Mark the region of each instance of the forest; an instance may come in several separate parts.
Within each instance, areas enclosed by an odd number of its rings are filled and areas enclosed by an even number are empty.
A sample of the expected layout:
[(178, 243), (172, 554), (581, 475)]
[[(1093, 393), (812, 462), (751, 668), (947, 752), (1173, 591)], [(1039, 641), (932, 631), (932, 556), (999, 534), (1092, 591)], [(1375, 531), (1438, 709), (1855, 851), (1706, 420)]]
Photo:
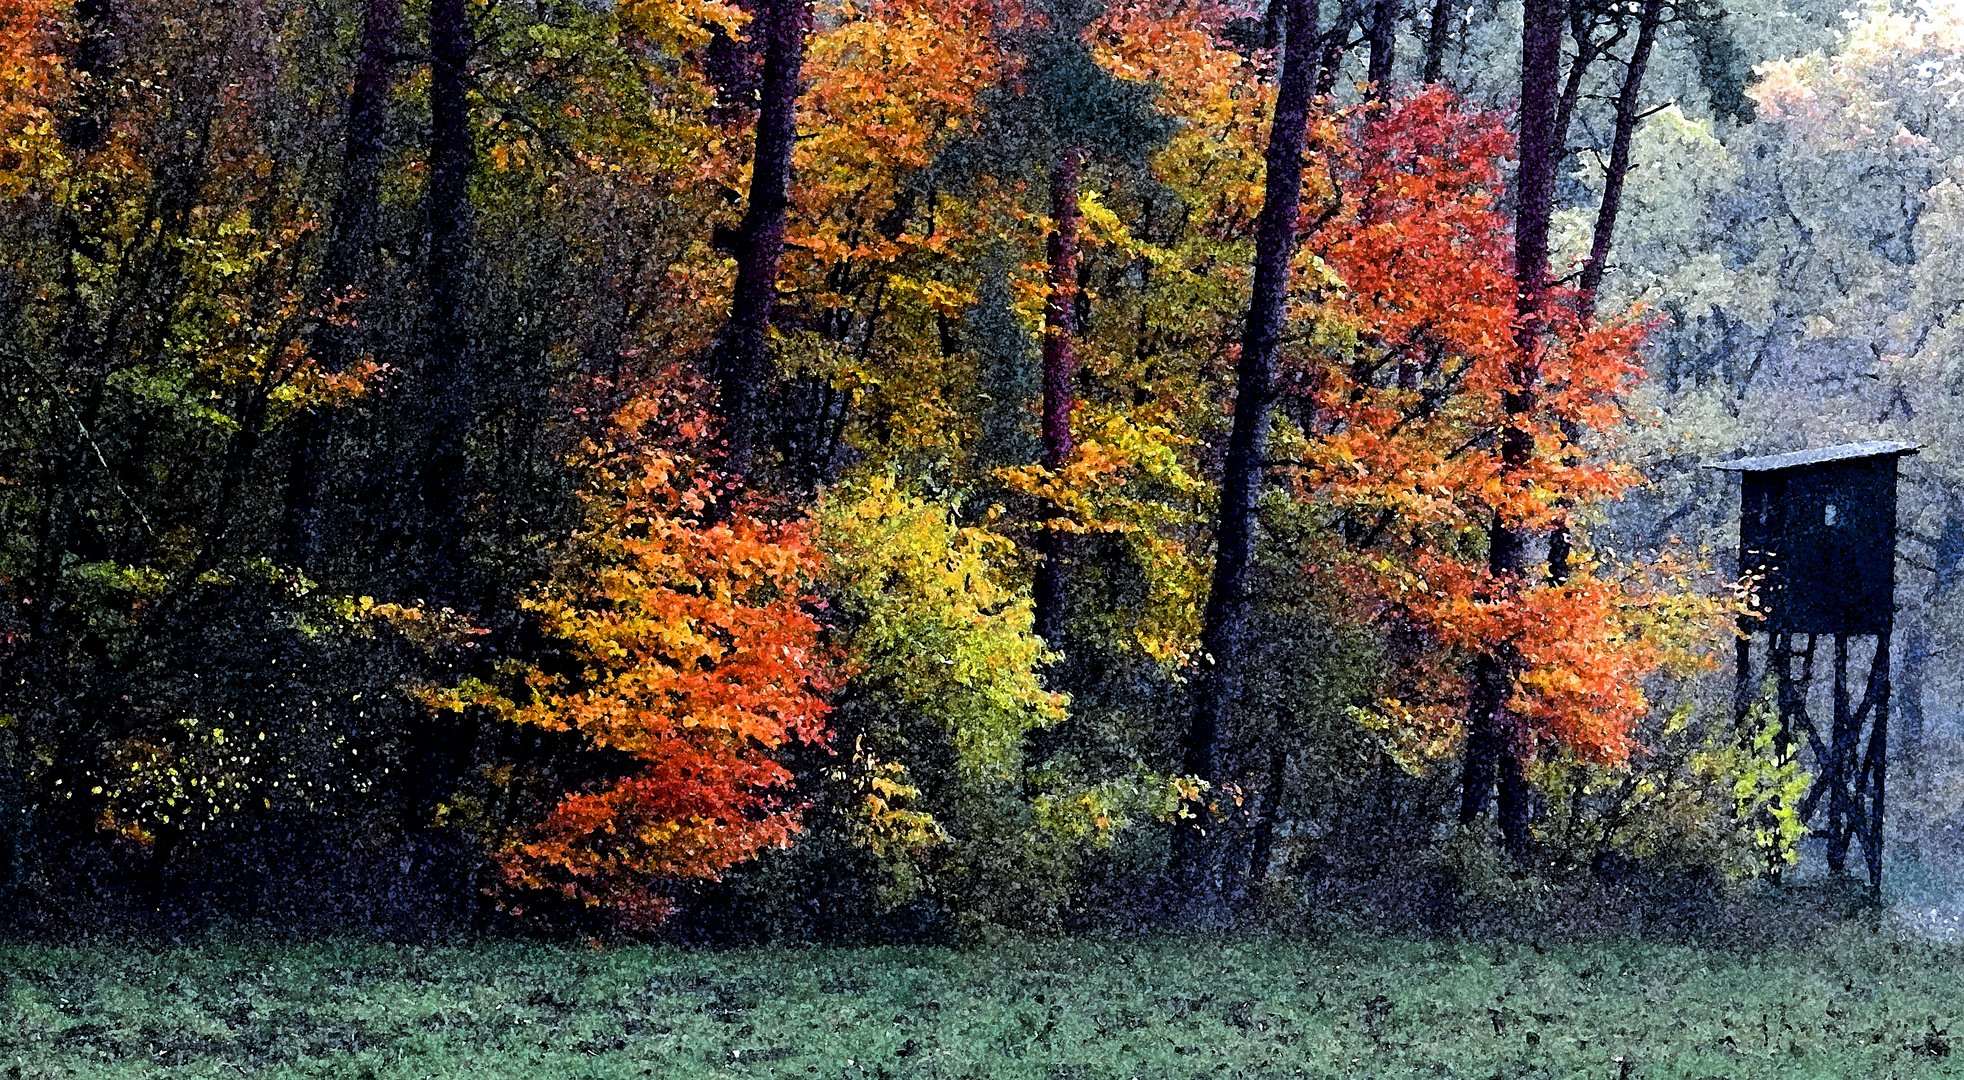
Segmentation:
[(1778, 907), (1825, 873), (1807, 755), (1773, 686), (1735, 677), (1735, 647), (1763, 612), (1735, 556), (1739, 494), (1712, 461), (1870, 439), (1922, 447), (1903, 463), (1893, 673), (1888, 889), (1953, 926), (1964, 841), (1953, 633), (1964, 542), (1954, 442), (1964, 419), (1964, 292), (1943, 253), (1964, 239), (1964, 6), (1791, 0), (509, 0), (0, 0), (0, 930), (32, 937), (235, 928), (426, 939), (473, 933), (730, 942), (972, 942), (993, 934), (1343, 921), (1422, 933), (1519, 917), (1678, 920)]

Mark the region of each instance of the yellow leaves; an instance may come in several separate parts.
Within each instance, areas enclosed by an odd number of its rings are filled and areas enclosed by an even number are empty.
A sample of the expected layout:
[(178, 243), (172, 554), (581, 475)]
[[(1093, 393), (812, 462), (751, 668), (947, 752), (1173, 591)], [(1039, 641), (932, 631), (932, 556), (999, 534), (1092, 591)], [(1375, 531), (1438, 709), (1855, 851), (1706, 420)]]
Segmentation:
[(926, 309), (951, 318), (960, 318), (975, 302), (974, 290), (938, 280), (917, 278), (896, 274), (887, 278), (888, 288), (900, 295), (916, 298)]
[(1206, 487), (1183, 460), (1188, 439), (1167, 426), (1146, 421), (1134, 409), (1081, 409), (1074, 425), (1082, 434), (1068, 463), (1055, 473), (1038, 464), (998, 469), (995, 476), (1012, 491), (1046, 502), (1052, 511), (1039, 519), (1038, 527), (1067, 533), (1117, 535), (1145, 573), (1150, 599), (1123, 630), (1132, 645), (1172, 670), (1183, 665), (1197, 640), (1202, 568), (1179, 534), (1194, 521)]
[(279, 419), (304, 410), (317, 407), (336, 408), (344, 407), (370, 395), (381, 380), (384, 369), (370, 357), (364, 356), (337, 372), (324, 371), (306, 352), (303, 344), (296, 341), (287, 347), (283, 368), (289, 373), (273, 390), (270, 395), (274, 418)]
[(1462, 741), (1463, 704), (1459, 702), (1413, 702), (1394, 696), (1385, 696), (1370, 704), (1348, 707), (1349, 717), (1363, 728), (1385, 736), (1384, 748), (1394, 762), (1409, 774), (1422, 776), (1457, 753)]
[(974, 5), (944, 0), (898, 0), (868, 9), (847, 7), (833, 24), (812, 35), (806, 67), (810, 85), (799, 110), (807, 136), (800, 141), (797, 173), (801, 189), (796, 200), (805, 221), (825, 223), (824, 231), (864, 238), (880, 235), (877, 219), (894, 204), (906, 175), (928, 165), (949, 140), (966, 127), (980, 91), (994, 80), (1001, 62), (986, 12)]
[(460, 713), (472, 707), (489, 709), (495, 715), (506, 716), (513, 715), (517, 708), (510, 698), (496, 686), (479, 678), (469, 677), (453, 687), (424, 687), (411, 689), (411, 695), (430, 711)]
[(487, 634), (488, 630), (475, 624), (467, 617), (447, 607), (432, 611), (420, 606), (378, 601), (373, 597), (364, 595), (359, 597), (340, 597), (330, 602), (331, 608), (338, 617), (361, 628), (364, 633), (371, 633), (374, 625), (388, 626), (419, 647), (428, 649), (443, 645), (460, 645)]
[(707, 44), (713, 30), (719, 28), (735, 37), (748, 22), (750, 17), (738, 5), (717, 0), (622, 0), (619, 9), (622, 27), (671, 55), (679, 55), (683, 50)]
[(1038, 671), (1052, 656), (1033, 632), (1031, 603), (1026, 593), (1005, 583), (997, 561), (1014, 551), (1008, 539), (981, 527), (955, 525), (946, 507), (902, 490), (891, 476), (874, 475), (837, 488), (820, 504), (817, 540), (826, 553), (838, 607), (851, 619), (848, 648), (856, 686), (889, 699), (900, 713), (920, 716), (940, 729), (955, 752), (961, 770), (974, 777), (1006, 777), (1020, 757), (1024, 734), (1063, 719), (1063, 698), (1044, 689)]
[(154, 738), (128, 737), (113, 748), (104, 773), (87, 791), (102, 801), (97, 827), (143, 846), (154, 842), (156, 828), (204, 829), (223, 815), (240, 811), (250, 796), (267, 787), (269, 764), (259, 750), (233, 746), (225, 728), (186, 716)]
[(494, 143), (487, 148), (486, 154), (493, 170), (499, 172), (509, 172), (516, 168), (521, 168), (529, 163), (533, 155), (530, 140), (522, 137)]
[(1081, 192), (1079, 202), (1084, 240), (1091, 244), (1109, 247), (1114, 255), (1142, 258), (1158, 266), (1169, 266), (1178, 264), (1178, 256), (1170, 250), (1137, 239), (1114, 211), (1105, 205), (1096, 191), (1086, 188)]
[(911, 859), (950, 839), (938, 821), (928, 811), (912, 808), (922, 798), (921, 790), (909, 781), (905, 766), (897, 761), (883, 759), (866, 748), (863, 737), (857, 739), (851, 764), (853, 780), (861, 796), (849, 821), (849, 836), (878, 859)]
[(1203, 801), (1209, 785), (1195, 777), (1158, 774), (1139, 766), (1133, 774), (1089, 787), (1056, 787), (1057, 778), (1046, 775), (1036, 781), (1046, 787), (1031, 803), (1038, 828), (1055, 837), (1101, 849), (1108, 848), (1120, 832), (1142, 817), (1166, 823), (1194, 818), (1204, 811)]

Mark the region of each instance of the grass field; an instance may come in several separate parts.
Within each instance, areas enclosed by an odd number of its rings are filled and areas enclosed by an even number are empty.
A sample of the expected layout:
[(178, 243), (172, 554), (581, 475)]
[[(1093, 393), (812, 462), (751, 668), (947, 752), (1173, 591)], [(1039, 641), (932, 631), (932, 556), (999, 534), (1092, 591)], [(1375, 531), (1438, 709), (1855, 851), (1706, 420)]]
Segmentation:
[(1541, 947), (1518, 943), (1360, 939), (1302, 942), (1276, 938), (1014, 941), (983, 948), (771, 949), (714, 952), (634, 946), (602, 950), (520, 943), (424, 948), (348, 943), (283, 946), (0, 948), (0, 1076), (12, 1078), (255, 1077), (411, 1078), (822, 1077), (1192, 1078), (1197, 1077), (1932, 1077), (1964, 1074), (1964, 1051), (1952, 1056), (1952, 1028), (1964, 1037), (1964, 951), (1867, 937), (1849, 931), (1818, 955), (1790, 949), (1752, 954), (1659, 944)]

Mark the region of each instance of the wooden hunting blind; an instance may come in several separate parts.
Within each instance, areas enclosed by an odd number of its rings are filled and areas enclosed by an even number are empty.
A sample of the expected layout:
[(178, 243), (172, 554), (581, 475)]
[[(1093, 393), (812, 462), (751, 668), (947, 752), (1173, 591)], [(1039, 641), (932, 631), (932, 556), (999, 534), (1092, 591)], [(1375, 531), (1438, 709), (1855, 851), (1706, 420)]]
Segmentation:
[[(1865, 442), (1710, 464), (1711, 468), (1742, 474), (1739, 571), (1756, 580), (1757, 616), (1742, 620), (1737, 652), (1738, 712), (1743, 720), (1770, 681), (1779, 724), (1778, 752), (1796, 753), (1803, 739), (1813, 759), (1814, 784), (1798, 808), (1801, 818), (1826, 840), (1830, 872), (1841, 874), (1852, 839), (1861, 841), (1872, 889), (1879, 892), (1890, 692), (1890, 645), (1895, 609), (1896, 488), (1900, 458), (1917, 453), (1913, 443)], [(1829, 731), (1821, 732), (1807, 711), (1817, 645), (1823, 637), (1833, 640), (1833, 718)], [(1849, 638), (1872, 637), (1867, 684), (1859, 704), (1853, 702), (1848, 681)], [(1755, 637), (1766, 639), (1763, 670), (1753, 664)]]

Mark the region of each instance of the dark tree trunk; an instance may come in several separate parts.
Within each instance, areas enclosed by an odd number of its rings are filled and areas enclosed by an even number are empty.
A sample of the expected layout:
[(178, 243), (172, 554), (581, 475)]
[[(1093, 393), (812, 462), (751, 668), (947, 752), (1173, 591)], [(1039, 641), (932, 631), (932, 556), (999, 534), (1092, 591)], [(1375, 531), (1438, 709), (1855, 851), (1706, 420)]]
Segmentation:
[(1266, 883), (1273, 858), (1275, 834), (1281, 818), (1288, 772), (1288, 754), (1286, 746), (1278, 740), (1270, 749), (1265, 787), (1261, 794), (1262, 806), (1260, 815), (1254, 826), (1245, 885), (1248, 892), (1255, 893)]
[(477, 372), (469, 351), (469, 260), (471, 256), (471, 173), (476, 165), (469, 106), (469, 60), (471, 56), (471, 25), (466, 0), (434, 0), (430, 6), (430, 186), (426, 195), (430, 233), (430, 360), (423, 377), (430, 422), (430, 457), (422, 470), (422, 510), (430, 559), (430, 591), (439, 602), (462, 603), (465, 519), (469, 510), (469, 462), (465, 457), (465, 441), (475, 410)]
[[(1358, 0), (1346, 0), (1338, 12), (1331, 26), (1322, 32), (1314, 90), (1317, 97), (1333, 93), (1346, 51), (1350, 47), (1349, 34), (1362, 18), (1361, 10), (1355, 6)], [(1288, 0), (1281, 0), (1287, 10)]]
[[(422, 374), (418, 412), (428, 443), (418, 482), (419, 507), (409, 515), (418, 521), (430, 601), (469, 612), (475, 607), (463, 565), (472, 501), (466, 439), (477, 412), (477, 371), (469, 334), (470, 280), (474, 225), (469, 189), (475, 158), (468, 93), (468, 69), (474, 41), (467, 0), (432, 0), (430, 11), (431, 122), (428, 179), (424, 206), (429, 234), (428, 287), (429, 353)], [(423, 724), (405, 740), (401, 791), (404, 819), (413, 828), (430, 829), (442, 799), (448, 796), (474, 751), (472, 733), (457, 724)]]
[(64, 118), (59, 129), (60, 138), (71, 150), (84, 153), (100, 148), (107, 139), (113, 96), (110, 85), (114, 72), (116, 41), (115, 31), (116, 13), (112, 0), (76, 0), (70, 12), (77, 30), (67, 57), (69, 70), (79, 78), (80, 88), (74, 111)]
[(1374, 0), (1369, 31), (1370, 52), (1366, 77), (1373, 87), (1373, 96), (1381, 99), (1386, 96), (1394, 70), (1397, 26), (1402, 0)]
[[(1052, 168), (1050, 188), (1053, 229), (1048, 242), (1048, 291), (1042, 347), (1043, 397), (1042, 420), (1042, 465), (1054, 472), (1064, 469), (1074, 450), (1071, 421), (1076, 402), (1077, 355), (1075, 349), (1076, 313), (1079, 290), (1078, 258), (1080, 222), (1079, 201), (1082, 153), (1073, 147), (1061, 153)], [(1040, 532), (1040, 560), (1034, 582), (1035, 630), (1052, 649), (1061, 647), (1067, 589), (1068, 536), (1060, 530), (1046, 528)]]
[[(330, 242), (321, 268), (318, 292), (324, 302), (338, 305), (366, 284), (378, 226), (381, 170), (387, 147), (384, 140), (385, 113), (393, 83), (393, 57), (401, 20), (401, 0), (369, 0), (366, 7), (347, 111), (342, 176), (332, 212)], [(294, 454), (289, 464), (280, 540), (282, 559), (303, 567), (311, 565), (319, 552), (323, 526), (323, 479), (333, 418), (316, 407), (301, 414), (296, 421)], [(356, 299), (337, 311), (315, 338), (315, 360), (326, 372), (342, 372), (357, 347), (357, 332), (347, 322), (358, 314), (362, 304)]]
[[(1937, 656), (1928, 627), (1923, 618), (1909, 618), (1907, 622), (1904, 653), (1901, 664), (1900, 686), (1895, 695), (1901, 720), (1898, 729), (1902, 741), (1898, 756), (1904, 769), (1905, 778), (1914, 783), (1924, 775), (1921, 761), (1925, 737), (1926, 718), (1923, 701), (1928, 670)], [(1915, 850), (1913, 838), (1908, 850)]]
[[(1184, 771), (1217, 786), (1224, 779), (1221, 743), (1245, 673), (1244, 641), (1250, 606), (1249, 587), (1256, 550), (1256, 516), (1273, 390), (1273, 373), (1286, 320), (1291, 264), (1296, 249), (1306, 131), (1318, 72), (1316, 0), (1288, 0), (1285, 30), (1287, 34), (1267, 152), (1264, 203), (1258, 217), (1252, 291), (1238, 362), (1233, 422), (1226, 454), (1215, 530), (1217, 551), (1201, 638), (1201, 669), (1196, 680), (1196, 709), (1182, 749)], [(1191, 887), (1235, 889), (1232, 882), (1208, 881), (1226, 861), (1208, 856), (1197, 828), (1184, 828), (1179, 833), (1178, 867)]]
[(465, 441), (475, 410), (477, 373), (469, 352), (469, 260), (471, 256), (471, 176), (477, 157), (471, 138), (468, 65), (471, 60), (471, 22), (466, 0), (432, 0), (430, 7), (430, 185), (426, 199), (430, 237), (430, 355), (422, 386), (430, 418), (430, 457), (422, 470), (422, 511), (430, 561), (430, 590), (437, 601), (461, 604), (464, 584), (464, 536), (469, 510), (469, 462), (465, 457)]
[(801, 73), (809, 22), (808, 0), (766, 0), (754, 25), (763, 38), (763, 58), (753, 171), (749, 199), (737, 239), (737, 271), (729, 320), (719, 343), (716, 364), (728, 452), (725, 466), (732, 479), (742, 480), (750, 474), (756, 449), (764, 440), (762, 407), (765, 385), (770, 379), (769, 337), (784, 246), (796, 134), (796, 109), (801, 90)]
[[(388, 147), (384, 139), (387, 104), (394, 85), (394, 58), (402, 15), (402, 0), (367, 0), (347, 111), (342, 178), (333, 209), (331, 238), (321, 271), (323, 287), (333, 293), (361, 284), (376, 241), (381, 172)], [(330, 334), (330, 344), (338, 344)]]
[(1548, 554), (1548, 580), (1557, 585), (1566, 583), (1570, 578), (1572, 570), (1571, 564), (1574, 552), (1572, 538), (1565, 513), (1550, 532)]
[(1282, 41), (1282, 32), (1283, 10), (1286, 0), (1270, 0), (1266, 6), (1262, 23), (1261, 48), (1272, 51), (1278, 48)]
[(1591, 247), (1579, 280), (1580, 304), (1585, 315), (1593, 312), (1598, 291), (1606, 271), (1622, 196), (1629, 169), (1634, 134), (1640, 119), (1640, 96), (1646, 69), (1664, 14), (1664, 0), (1645, 0), (1640, 19), (1638, 34), (1616, 104), (1611, 152), (1605, 173), (1605, 185), (1593, 233)]
[(429, 584), (434, 600), (458, 604), (463, 583), (462, 551), (470, 500), (466, 438), (474, 414), (476, 374), (470, 353), (468, 300), (473, 218), (468, 189), (475, 162), (468, 93), (468, 66), (474, 46), (467, 0), (433, 0), (430, 12), (431, 78), (431, 143), (426, 207), (430, 236), (428, 287), (431, 348), (423, 387), (429, 419), (430, 449), (422, 474), (421, 497), (430, 552)]
[[(701, 69), (714, 93), (714, 101), (709, 110), (711, 121), (718, 123), (738, 123), (755, 120), (762, 68), (759, 43), (754, 37), (733, 37), (721, 25), (712, 29), (710, 41), (701, 50)], [(755, 26), (768, 0), (737, 0), (736, 6), (752, 19)]]
[(1574, 43), (1575, 55), (1567, 70), (1558, 99), (1551, 137), (1555, 145), (1558, 161), (1566, 155), (1568, 134), (1590, 69), (1621, 38), (1623, 31), (1619, 28), (1605, 39), (1597, 38), (1588, 4), (1574, 3), (1568, 7), (1569, 32)]
[[(1539, 377), (1537, 352), (1541, 333), (1541, 309), (1548, 283), (1549, 237), (1556, 167), (1561, 155), (1560, 134), (1556, 131), (1565, 0), (1527, 0), (1524, 10), (1515, 247), (1517, 298), (1514, 386), (1502, 396), (1508, 423), (1501, 437), (1502, 469), (1513, 472), (1529, 464), (1535, 447), (1528, 419), (1536, 404)], [(1469, 710), (1469, 729), (1462, 788), (1461, 821), (1469, 824), (1483, 814), (1496, 779), (1499, 787), (1500, 827), (1508, 849), (1522, 855), (1528, 846), (1529, 802), (1522, 761), (1532, 748), (1506, 704), (1515, 664), (1504, 645), (1477, 659)], [(1516, 589), (1527, 567), (1527, 536), (1496, 514), (1490, 530), (1490, 565), (1496, 590)]]
[(1435, 0), (1431, 12), (1423, 61), (1421, 80), (1427, 84), (1435, 84), (1441, 81), (1451, 19), (1451, 0)]

